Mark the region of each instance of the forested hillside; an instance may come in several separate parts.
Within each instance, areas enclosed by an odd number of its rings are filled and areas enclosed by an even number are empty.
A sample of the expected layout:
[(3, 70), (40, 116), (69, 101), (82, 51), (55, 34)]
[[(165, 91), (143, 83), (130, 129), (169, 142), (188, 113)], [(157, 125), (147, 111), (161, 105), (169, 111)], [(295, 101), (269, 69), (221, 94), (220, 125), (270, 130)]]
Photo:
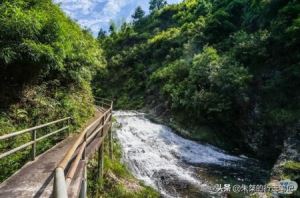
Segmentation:
[(275, 160), (283, 148), (284, 140), (296, 133), (299, 129), (300, 107), (300, 47), (300, 2), (295, 0), (273, 0), (269, 1), (245, 0), (187, 0), (177, 5), (167, 5), (163, 4), (158, 7), (152, 7), (151, 13), (145, 17), (143, 12), (139, 7), (133, 17), (133, 23), (124, 23), (118, 30), (112, 23), (108, 37), (101, 30), (98, 38), (104, 50), (108, 65), (107, 69), (99, 72), (95, 81), (95, 91), (97, 95), (107, 94), (116, 99), (116, 107), (120, 108), (135, 109), (146, 107), (186, 128), (194, 129), (192, 136), (198, 139), (231, 149), (238, 149), (256, 156), (271, 160)]
[[(105, 62), (98, 44), (88, 31), (83, 30), (63, 13), (58, 6), (53, 4), (51, 0), (16, 0), (12, 1), (8, 0), (1, 0), (0, 5), (0, 123), (1, 128), (0, 135), (6, 134), (11, 132), (69, 116), (73, 118), (71, 131), (75, 131), (93, 115), (94, 110), (92, 93), (90, 84), (93, 74), (101, 67), (105, 67)], [(1, 169), (0, 180), (1, 181), (23, 165), (28, 159), (30, 155), (30, 146), (28, 149), (1, 160), (0, 165)], [(27, 134), (13, 138), (8, 141), (0, 142), (0, 151), (5, 151), (10, 148), (14, 148), (31, 139), (31, 134)], [(38, 153), (47, 149), (57, 142), (57, 135), (54, 139), (46, 140), (38, 144)], [(47, 133), (47, 131), (38, 131), (38, 136)]]
[[(246, 156), (263, 159), (270, 167), (275, 164), (272, 173), (278, 180), (287, 178), (300, 182), (300, 90), (300, 0), (187, 0), (175, 5), (168, 5), (165, 0), (150, 0), (150, 13), (146, 15), (142, 8), (138, 7), (132, 17), (132, 22), (123, 23), (121, 28), (112, 23), (108, 33), (100, 29), (98, 40), (94, 38), (89, 30), (83, 29), (63, 13), (59, 7), (50, 0), (0, 0), (0, 136), (9, 133), (65, 117), (73, 117), (70, 131), (75, 132), (94, 114), (93, 95), (113, 99), (116, 109), (137, 109), (145, 111), (174, 128), (184, 136), (220, 147), (241, 158), (250, 160)], [(135, 191), (127, 192), (122, 186), (127, 178), (137, 183), (121, 163), (121, 149), (117, 146), (115, 159), (106, 161), (108, 168), (106, 181), (107, 185), (100, 188), (101, 184), (90, 182), (92, 194), (97, 191), (112, 197), (121, 196), (131, 197), (134, 193), (139, 197), (149, 196), (155, 197), (160, 196), (151, 189), (142, 185), (139, 194)], [(29, 147), (0, 161), (0, 183), (26, 163), (30, 157), (31, 148)], [(31, 140), (31, 134), (25, 134), (0, 142), (0, 153), (17, 147)], [(40, 142), (37, 147), (37, 154), (42, 153), (64, 138), (68, 134), (62, 134)], [(95, 166), (92, 159), (90, 164), (92, 171), (89, 177), (93, 177)], [(37, 131), (39, 136), (49, 133), (50, 129)], [(121, 178), (108, 177), (110, 172)]]

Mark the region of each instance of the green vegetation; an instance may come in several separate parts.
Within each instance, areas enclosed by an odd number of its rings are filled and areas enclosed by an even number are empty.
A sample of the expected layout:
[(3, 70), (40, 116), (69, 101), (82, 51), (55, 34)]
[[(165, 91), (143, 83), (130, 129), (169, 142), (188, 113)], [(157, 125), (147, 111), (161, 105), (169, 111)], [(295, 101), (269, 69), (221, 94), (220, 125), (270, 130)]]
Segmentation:
[(96, 182), (98, 173), (97, 172), (97, 157), (95, 157), (89, 161), (88, 168), (88, 196), (96, 198), (100, 197), (113, 198), (119, 197), (126, 198), (156, 198), (160, 197), (158, 192), (154, 191), (151, 187), (146, 186), (142, 183), (136, 180), (130, 173), (127, 169), (125, 165), (121, 163), (122, 152), (119, 144), (117, 140), (115, 139), (113, 144), (114, 148), (114, 158), (111, 160), (108, 155), (106, 155), (108, 151), (105, 152), (104, 161), (104, 178), (102, 181)]
[(140, 6), (138, 6), (135, 11), (133, 15), (132, 16), (133, 20), (139, 20), (144, 17), (145, 13)]
[(285, 162), (283, 166), (288, 169), (292, 170), (296, 170), (300, 169), (300, 162), (290, 161), (286, 161), (288, 162)]
[[(133, 22), (123, 24), (119, 29), (112, 23), (109, 36), (101, 29), (97, 40), (93, 38), (88, 30), (83, 30), (69, 18), (50, 0), (0, 0), (0, 135), (15, 131), (69, 116), (73, 118), (71, 131), (76, 132), (94, 113), (93, 94), (115, 99), (117, 108), (130, 109), (148, 108), (164, 118), (170, 120), (170, 125), (176, 128), (186, 128), (179, 133), (229, 149), (242, 151), (273, 162), (284, 147), (283, 143), (291, 134), (299, 132), (300, 102), (300, 2), (296, 0), (187, 0), (177, 5), (167, 5), (165, 0), (150, 0), (150, 14), (146, 16), (144, 12), (139, 6), (133, 15)], [(90, 195), (96, 195), (100, 193), (106, 197), (160, 197), (157, 193), (135, 180), (120, 162), (121, 154), (118, 146), (117, 155), (113, 161), (105, 157), (106, 168), (104, 184), (89, 183)], [(0, 160), (0, 183), (27, 162), (30, 156), (30, 148)], [(30, 140), (32, 134), (26, 134), (0, 143), (0, 153), (19, 146)], [(285, 177), (299, 180), (299, 162), (288, 161), (283, 165)], [(60, 134), (38, 144), (38, 153), (43, 152), (65, 137), (65, 134)], [(46, 130), (38, 130), (38, 137), (48, 133), (53, 127)], [(95, 171), (95, 161), (91, 161), (90, 168)]]
[(158, 10), (164, 7), (167, 3), (167, 1), (165, 0), (151, 0), (149, 1), (150, 7), (149, 5), (149, 10), (152, 11)]
[[(218, 143), (220, 139), (232, 149), (239, 149), (265, 159), (275, 160), (283, 146), (283, 140), (294, 132), (300, 116), (299, 90), (300, 82), (300, 22), (300, 2), (295, 0), (273, 0), (269, 1), (227, 0), (222, 1), (208, 0), (187, 0), (177, 5), (165, 5), (154, 8), (148, 16), (141, 17), (130, 24), (124, 23), (117, 32), (115, 28), (108, 36), (99, 38), (99, 42), (105, 51), (108, 66), (106, 70), (100, 71), (95, 79), (95, 93), (100, 96), (104, 93), (116, 99), (116, 107), (132, 109), (146, 106), (150, 109), (154, 109), (157, 114), (166, 115), (180, 125), (194, 129), (209, 127), (212, 135), (192, 135), (201, 139), (220, 146), (225, 146)], [(153, 7), (156, 1), (151, 1)], [(219, 137), (217, 142), (213, 137)]]
[[(15, 131), (69, 116), (73, 117), (71, 131), (75, 132), (86, 120), (92, 116), (94, 111), (92, 93), (90, 83), (92, 77), (98, 69), (105, 66), (105, 62), (98, 44), (88, 31), (82, 29), (74, 22), (64, 15), (58, 6), (53, 4), (51, 0), (40, 1), (36, 0), (3, 0), (0, 4), (0, 106), (0, 135), (6, 134)], [(0, 160), (0, 181), (2, 181), (27, 162), (30, 157), (30, 148)], [(16, 147), (30, 140), (31, 134), (24, 135), (5, 141), (0, 141), (0, 153)], [(38, 154), (46, 150), (63, 138), (65, 134), (55, 136), (51, 139), (38, 143)], [(44, 130), (37, 130), (38, 137), (49, 132)]]
[(282, 178), (280, 179), (290, 179), (296, 181), (298, 181), (299, 183), (300, 177), (300, 162), (294, 161), (286, 161), (282, 166)]

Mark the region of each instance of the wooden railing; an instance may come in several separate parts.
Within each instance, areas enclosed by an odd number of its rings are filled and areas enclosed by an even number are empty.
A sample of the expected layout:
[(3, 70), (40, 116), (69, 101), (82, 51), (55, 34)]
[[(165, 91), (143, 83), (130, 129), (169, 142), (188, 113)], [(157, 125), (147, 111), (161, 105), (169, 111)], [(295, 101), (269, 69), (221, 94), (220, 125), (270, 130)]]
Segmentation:
[[(71, 118), (70, 117), (66, 117), (66, 118), (61, 119), (44, 124), (30, 128), (19, 131), (4, 135), (0, 136), (0, 141), (7, 140), (11, 138), (19, 136), (26, 133), (31, 133), (31, 141), (23, 144), (20, 146), (0, 154), (0, 159), (1, 159), (17, 152), (26, 148), (30, 146), (32, 146), (32, 160), (34, 160), (36, 156), (36, 146), (37, 142), (38, 142), (53, 135), (68, 129), (69, 127)], [(63, 127), (59, 129), (46, 134), (46, 135), (37, 138), (37, 134), (38, 130), (43, 129), (57, 124), (60, 123), (67, 123)]]
[(104, 140), (108, 134), (109, 140), (109, 152), (111, 159), (113, 151), (112, 142), (112, 134), (110, 129), (112, 122), (112, 114), (113, 102), (107, 99), (95, 98), (96, 105), (101, 109), (104, 113), (85, 129), (79, 136), (58, 165), (55, 171), (54, 192), (54, 196), (57, 198), (68, 198), (68, 188), (78, 168), (80, 162), (82, 162), (84, 166), (83, 177), (81, 184), (79, 197), (86, 197), (87, 187), (87, 177), (86, 179), (87, 172), (86, 168), (87, 162), (86, 150), (88, 146), (96, 137), (100, 138), (99, 142), (98, 155), (99, 153), (98, 161), (99, 173), (102, 177), (103, 171), (103, 154), (104, 150), (103, 145)]

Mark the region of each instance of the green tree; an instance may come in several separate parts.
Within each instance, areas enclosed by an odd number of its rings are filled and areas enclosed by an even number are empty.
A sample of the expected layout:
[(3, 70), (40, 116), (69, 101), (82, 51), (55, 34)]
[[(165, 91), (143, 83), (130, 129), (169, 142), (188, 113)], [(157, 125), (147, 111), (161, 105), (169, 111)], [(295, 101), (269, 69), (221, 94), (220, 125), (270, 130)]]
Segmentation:
[[(39, 1), (35, 0), (0, 0), (0, 7), (0, 110), (0, 135), (26, 128), (68, 116), (72, 116), (72, 125), (70, 131), (75, 131), (93, 115), (94, 108), (91, 102), (93, 99), (90, 82), (96, 72), (105, 65), (99, 44), (93, 37), (88, 30), (84, 30), (63, 13), (59, 7), (50, 0)], [(10, 175), (27, 161), (29, 150), (24, 150), (0, 160), (0, 182)], [(28, 133), (24, 135), (4, 142), (0, 142), (1, 151), (7, 151), (28, 142)], [(50, 147), (63, 137), (63, 132), (57, 136), (43, 141), (38, 148), (37, 153), (41, 153)], [(46, 130), (41, 129), (41, 134), (46, 133)]]
[[(283, 136), (289, 136), (287, 130), (298, 122), (300, 115), (299, 91), (300, 83), (300, 36), (300, 2), (295, 0), (288, 1), (284, 0), (268, 1), (248, 0), (186, 0), (179, 4), (166, 6), (160, 10), (167, 2), (160, 0), (150, 0), (150, 10), (155, 13), (143, 17), (138, 23), (130, 24), (128, 28), (124, 28), (114, 35), (107, 37), (104, 43), (108, 65), (107, 79), (101, 84), (107, 84), (106, 91), (113, 96), (117, 96), (116, 106), (130, 108), (143, 102), (151, 107), (158, 107), (162, 111), (170, 112), (171, 116), (179, 122), (196, 126), (204, 124), (216, 129), (215, 135), (234, 136), (239, 133), (241, 138), (234, 141), (235, 146), (249, 146), (249, 150), (258, 153), (259, 149), (275, 151), (262, 157), (274, 158), (279, 153), (282, 145)], [(251, 141), (258, 147), (254, 148), (249, 144), (244, 144)], [(279, 146), (274, 150), (270, 142)], [(260, 136), (265, 138), (253, 139)]]
[(109, 28), (109, 32), (112, 34), (116, 32), (117, 28), (115, 23), (112, 21), (110, 24)]
[(152, 11), (158, 10), (162, 8), (167, 5), (167, 1), (165, 0), (150, 0), (149, 5), (149, 10)]
[(133, 13), (132, 18), (136, 21), (137, 21), (144, 17), (145, 13), (143, 9), (139, 6), (135, 9), (134, 15)]
[(97, 38), (100, 40), (106, 37), (106, 31), (101, 28), (99, 29), (101, 30), (99, 30)]

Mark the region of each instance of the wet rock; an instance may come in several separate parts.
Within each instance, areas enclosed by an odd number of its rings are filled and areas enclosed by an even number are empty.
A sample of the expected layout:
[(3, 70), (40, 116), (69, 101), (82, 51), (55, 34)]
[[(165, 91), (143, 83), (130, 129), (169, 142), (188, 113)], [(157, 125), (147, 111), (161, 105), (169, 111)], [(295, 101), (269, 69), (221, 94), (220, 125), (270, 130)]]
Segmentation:
[(128, 190), (126, 191), (134, 192), (138, 192), (142, 190), (143, 188), (138, 182), (138, 181), (131, 179), (126, 179), (128, 180), (121, 178), (119, 178), (110, 171), (108, 171), (105, 176), (108, 180), (112, 180), (114, 184), (120, 184), (125, 187), (124, 189)]
[(152, 175), (153, 180), (155, 180), (157, 185), (161, 191), (170, 196), (177, 197), (186, 197), (193, 198), (206, 197), (210, 197), (211, 193), (205, 192), (208, 189), (203, 189), (198, 185), (196, 185), (187, 180), (178, 177), (176, 174), (169, 170), (159, 170)]
[(272, 176), (271, 180), (279, 180), (285, 178), (293, 179), (298, 181), (299, 184), (300, 180), (300, 133), (300, 129), (298, 129), (293, 132), (290, 136), (284, 143), (284, 148), (281, 154), (278, 158), (272, 170), (271, 176)]

